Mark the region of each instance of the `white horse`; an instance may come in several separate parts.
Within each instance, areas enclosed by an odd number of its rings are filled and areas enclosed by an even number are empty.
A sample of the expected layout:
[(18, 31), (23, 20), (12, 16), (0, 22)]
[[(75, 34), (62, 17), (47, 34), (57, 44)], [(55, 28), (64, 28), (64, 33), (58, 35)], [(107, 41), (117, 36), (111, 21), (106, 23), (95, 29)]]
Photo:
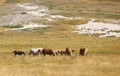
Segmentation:
[(34, 48), (30, 49), (29, 55), (31, 55), (31, 54), (35, 56), (38, 55), (42, 54), (42, 52), (43, 48)]
[(55, 55), (57, 55), (61, 54), (61, 50), (59, 49), (55, 50), (54, 51)]

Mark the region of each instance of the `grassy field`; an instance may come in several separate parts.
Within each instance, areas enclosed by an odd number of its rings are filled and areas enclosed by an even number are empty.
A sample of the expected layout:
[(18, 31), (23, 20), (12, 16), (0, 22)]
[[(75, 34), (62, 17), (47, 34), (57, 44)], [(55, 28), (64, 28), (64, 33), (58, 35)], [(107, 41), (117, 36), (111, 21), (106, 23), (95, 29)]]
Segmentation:
[(120, 6), (118, 5), (120, 5), (120, 1), (118, 0), (101, 0), (103, 1), (99, 0), (41, 0), (43, 1), (39, 1), (41, 2), (37, 4), (48, 6), (51, 10), (53, 10), (55, 13), (52, 14), (60, 14), (65, 16), (69, 16), (72, 17), (70, 16), (76, 17), (80, 16), (81, 17), (88, 18), (92, 17), (93, 18), (103, 18), (101, 19), (105, 18), (116, 19), (120, 19), (120, 9), (119, 11)]
[[(0, 35), (0, 75), (3, 76), (49, 76), (97, 76), (119, 76), (120, 72), (120, 38), (111, 37), (105, 38), (98, 38), (96, 35), (91, 37), (85, 35), (79, 36), (78, 34), (68, 31), (62, 31), (52, 30), (56, 28), (57, 27), (53, 27), (49, 28), (43, 29), (47, 31), (38, 32), (37, 30), (32, 32), (28, 31), (26, 33), (26, 30), (21, 32), (22, 31), (17, 32), (13, 31), (7, 32), (1, 32)], [(54, 56), (56, 57), (50, 56), (36, 56), (36, 57), (28, 55), (29, 51), (30, 48), (45, 47), (49, 47), (55, 49), (53, 50), (60, 49), (64, 49), (69, 46), (76, 51), (72, 57), (60, 56)], [(78, 55), (79, 49), (79, 48), (84, 47), (85, 47), (89, 49), (89, 53), (88, 56), (83, 57)], [(13, 49), (14, 51), (15, 49), (19, 49), (25, 51), (26, 55), (27, 56), (14, 56), (12, 53)], [(67, 38), (65, 37), (66, 33), (69, 37)], [(57, 29), (60, 30), (62, 29)]]
[[(78, 35), (77, 33), (73, 32), (76, 26), (76, 25), (81, 24), (87, 23), (87, 20), (67, 20), (59, 19), (55, 21), (50, 23), (46, 22), (43, 21), (43, 24), (48, 24), (52, 25), (52, 26), (45, 28), (37, 28), (33, 30), (25, 29), (27, 30), (12, 31), (0, 32), (0, 76), (119, 76), (120, 74), (120, 38), (113, 37), (99, 38), (98, 35), (93, 35), (90, 37), (86, 35)], [(120, 17), (119, 15), (115, 15), (120, 13), (119, 7), (119, 0), (105, 0), (105, 2), (99, 2), (100, 0), (94, 1), (96, 0), (85, 0), (81, 2), (81, 0), (41, 0), (40, 4), (50, 7), (51, 10), (55, 12), (57, 9), (57, 12), (51, 14), (61, 14), (65, 16), (71, 16), (76, 17), (78, 16), (86, 18), (102, 18), (119, 19)], [(55, 50), (58, 49), (64, 49), (67, 47), (69, 47), (75, 50), (75, 52), (73, 56), (72, 57), (64, 56), (29, 56), (29, 50), (32, 48), (37, 48), (39, 47), (49, 47)], [(84, 47), (88, 48), (89, 52), (88, 56), (79, 56), (79, 48)], [(26, 54), (26, 56), (14, 56), (12, 52), (12, 51), (16, 49), (19, 49), (24, 51)], [(83, 10), (88, 11), (99, 12), (97, 13), (83, 13), (80, 11), (85, 11)], [(4, 30), (5, 29), (9, 29), (10, 27), (5, 28), (1, 27), (0, 29)], [(106, 13), (112, 13), (112, 15), (110, 14), (103, 14)], [(10, 0), (13, 1), (17, 1), (15, 0)], [(102, 12), (102, 14), (98, 13)], [(94, 2), (89, 2), (92, 1)], [(78, 9), (73, 9), (76, 8)]]

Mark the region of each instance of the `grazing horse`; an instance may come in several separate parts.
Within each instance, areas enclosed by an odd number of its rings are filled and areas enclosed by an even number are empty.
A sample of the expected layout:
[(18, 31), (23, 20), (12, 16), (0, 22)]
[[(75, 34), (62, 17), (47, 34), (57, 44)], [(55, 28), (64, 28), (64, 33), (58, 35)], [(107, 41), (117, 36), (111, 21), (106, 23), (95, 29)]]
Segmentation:
[(25, 55), (25, 53), (23, 51), (19, 50), (15, 50), (11, 53), (14, 53), (14, 55)]
[(61, 50), (60, 54), (61, 52), (61, 57), (64, 53), (65, 57), (67, 55), (66, 51)]
[(44, 48), (42, 51), (42, 53), (45, 57), (46, 54), (51, 56), (51, 55), (55, 56), (55, 52), (50, 48)]
[(74, 50), (71, 50), (68, 46), (66, 49), (66, 55), (71, 56), (72, 56), (72, 52), (74, 52)]
[(86, 56), (88, 53), (88, 49), (86, 48), (80, 48), (79, 56), (80, 55)]
[(29, 55), (31, 55), (31, 54), (35, 56), (38, 55), (42, 54), (42, 52), (43, 48), (32, 48), (34, 49), (30, 49)]
[(52, 52), (56, 53), (54, 54), (57, 55), (59, 54), (57, 50)]
[(56, 56), (57, 55), (61, 54), (61, 50), (57, 49), (59, 50), (55, 50), (54, 52)]

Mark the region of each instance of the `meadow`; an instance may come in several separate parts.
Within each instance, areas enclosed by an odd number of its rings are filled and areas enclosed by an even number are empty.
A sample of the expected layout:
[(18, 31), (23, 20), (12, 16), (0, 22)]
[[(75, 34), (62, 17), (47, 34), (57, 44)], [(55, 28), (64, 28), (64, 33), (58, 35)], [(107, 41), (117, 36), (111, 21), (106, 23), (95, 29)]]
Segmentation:
[[(15, 31), (5, 32), (0, 33), (0, 75), (3, 76), (44, 76), (82, 76), (111, 76), (116, 75), (114, 76), (119, 76), (120, 72), (120, 50), (120, 38), (111, 37), (105, 38), (100, 38), (95, 35), (95, 36), (90, 37), (86, 35), (79, 36), (78, 34), (71, 32), (67, 32), (65, 33), (50, 31), (54, 28), (48, 28), (50, 29), (42, 34), (37, 31), (36, 33), (35, 31), (31, 32), (22, 31), (16, 32)], [(73, 49), (75, 49), (75, 52), (73, 56), (72, 57), (64, 56), (39, 56), (29, 56), (29, 50), (32, 48), (45, 47), (49, 47), (55, 49), (53, 50), (60, 49), (64, 49), (68, 46)], [(89, 53), (88, 56), (79, 56), (79, 50), (81, 47), (85, 47), (89, 49)], [(25, 51), (26, 55), (27, 56), (14, 56), (12, 52), (12, 51), (16, 49), (19, 49)], [(69, 37), (66, 38), (66, 33)]]
[(120, 6), (119, 5), (120, 1), (118, 0), (40, 0), (42, 1), (38, 2), (38, 4), (43, 5), (49, 7), (49, 9), (53, 11), (53, 14), (60, 14), (64, 16), (68, 16), (69, 18), (69, 16), (77, 17), (81, 16), (80, 17), (88, 18), (92, 17), (92, 18), (109, 19), (120, 19), (120, 14), (119, 16), (120, 10), (119, 11)]
[[(74, 32), (76, 25), (81, 24), (87, 23), (87, 20), (76, 20), (70, 21), (72, 20), (65, 20), (59, 19), (54, 22), (49, 23), (44, 21), (41, 23), (45, 24), (49, 24), (53, 26), (42, 28), (35, 28), (34, 30), (28, 29), (24, 30), (12, 31), (0, 31), (0, 76), (119, 76), (120, 74), (120, 38), (118, 37), (107, 37), (99, 38), (97, 34), (91, 35), (93, 36), (84, 35), (80, 35)], [(71, 16), (75, 17), (80, 16), (80, 17), (89, 18), (94, 17), (92, 18), (111, 19), (119, 19), (120, 15), (109, 14), (105, 14), (87, 13), (89, 12), (85, 13), (80, 12), (80, 11), (85, 11), (83, 10), (90, 11), (88, 10), (98, 12), (100, 11), (106, 13), (110, 12), (111, 13), (119, 14), (119, 0), (110, 0), (110, 3), (108, 0), (104, 0), (107, 2), (103, 2), (99, 3), (99, 0), (96, 1), (92, 0), (90, 0), (94, 2), (89, 2), (89, 0), (86, 0), (82, 2), (80, 2), (80, 0), (50, 0), (41, 0), (41, 2), (37, 4), (44, 5), (50, 7), (52, 14), (60, 14), (66, 16)], [(29, 50), (32, 48), (37, 48), (40, 47), (46, 47), (54, 49), (52, 50), (61, 49), (65, 49), (66, 47), (70, 47), (70, 48), (75, 50), (75, 53), (71, 56), (41, 56), (29, 56)], [(87, 56), (79, 56), (79, 49), (82, 47), (88, 48), (89, 52)], [(19, 49), (24, 51), (27, 54), (24, 56), (14, 56), (12, 52), (16, 49)], [(1, 27), (0, 29), (8, 29), (11, 27)], [(100, 6), (106, 8), (100, 8)], [(53, 13), (57, 10), (59, 10), (55, 13)], [(78, 7), (82, 7), (80, 8), (78, 10)], [(15, 0), (10, 0), (13, 1), (17, 1)], [(75, 9), (73, 8), (77, 8), (77, 10)], [(11, 1), (6, 0), (10, 2)]]

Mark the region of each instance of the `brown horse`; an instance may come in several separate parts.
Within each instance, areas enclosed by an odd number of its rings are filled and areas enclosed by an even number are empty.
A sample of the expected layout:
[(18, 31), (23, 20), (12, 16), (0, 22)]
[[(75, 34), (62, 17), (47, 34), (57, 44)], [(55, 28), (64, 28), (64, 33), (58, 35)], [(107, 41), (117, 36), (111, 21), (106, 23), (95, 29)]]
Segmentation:
[(61, 56), (64, 55), (66, 56), (67, 55), (66, 51), (61, 50), (60, 52)]
[(86, 48), (80, 48), (79, 56), (80, 55), (86, 56), (88, 53), (88, 49)]
[(71, 54), (75, 51), (73, 50), (71, 50), (68, 46), (66, 49), (66, 55), (71, 56), (73, 55)]
[(51, 56), (51, 55), (55, 56), (55, 52), (50, 48), (44, 48), (42, 51), (42, 53), (45, 57), (46, 54)]

